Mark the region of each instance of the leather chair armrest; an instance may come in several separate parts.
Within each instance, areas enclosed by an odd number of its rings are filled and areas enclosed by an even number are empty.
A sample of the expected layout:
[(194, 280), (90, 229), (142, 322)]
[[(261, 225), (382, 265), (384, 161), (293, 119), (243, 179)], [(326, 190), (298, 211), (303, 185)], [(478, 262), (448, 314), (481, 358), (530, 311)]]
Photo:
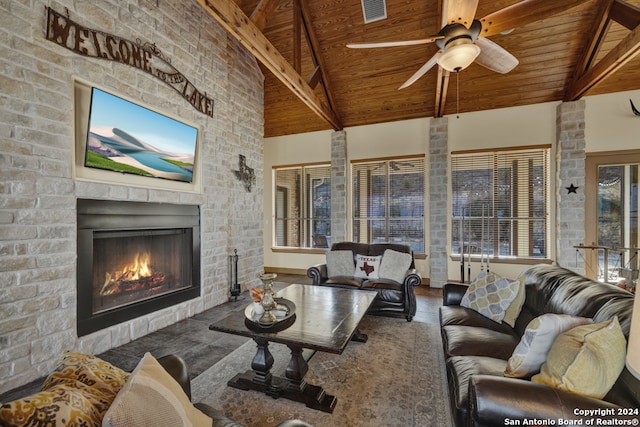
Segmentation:
[[(245, 426), (227, 417), (219, 410), (203, 403), (196, 403), (194, 406), (212, 419), (212, 427), (243, 427)], [(292, 419), (290, 420), (286, 420), (278, 424), (276, 427), (313, 427), (312, 425), (298, 419)]]
[(288, 420), (281, 423), (276, 426), (278, 427), (313, 427), (312, 425), (301, 420), (297, 419), (292, 419), (294, 420)]
[(405, 286), (410, 287), (408, 286), (412, 286), (415, 287), (420, 285), (422, 281), (421, 275), (420, 274), (417, 269), (409, 269), (405, 275), (403, 282)]
[(443, 305), (459, 305), (469, 285), (462, 284), (450, 283), (446, 283), (443, 287)]
[[(469, 383), (469, 426), (476, 427), (484, 427), (512, 425), (523, 425), (523, 420), (553, 420), (556, 426), (559, 419), (568, 420), (595, 419), (619, 419), (616, 410), (617, 406), (609, 402), (584, 396), (528, 381), (528, 380), (482, 375), (477, 375), (472, 377)], [(606, 410), (614, 411), (610, 415), (606, 415)], [(508, 420), (517, 420), (510, 424)], [(589, 413), (589, 410), (598, 411)]]
[(244, 426), (225, 416), (221, 411), (206, 404), (200, 402), (193, 404), (196, 408), (212, 419), (212, 427), (244, 427)]
[(191, 401), (191, 395), (190, 378), (187, 364), (179, 355), (171, 354), (158, 358), (157, 360), (160, 364), (179, 384)]
[(312, 266), (307, 269), (307, 276), (313, 280), (312, 285), (319, 285), (324, 282), (328, 279), (327, 268), (326, 264), (319, 264)]

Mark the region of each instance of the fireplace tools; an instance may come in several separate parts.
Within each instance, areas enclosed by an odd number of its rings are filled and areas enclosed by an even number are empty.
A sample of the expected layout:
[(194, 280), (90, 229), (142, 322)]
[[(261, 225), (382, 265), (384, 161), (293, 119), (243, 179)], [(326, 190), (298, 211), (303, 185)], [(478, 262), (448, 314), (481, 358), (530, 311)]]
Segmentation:
[(229, 301), (237, 301), (238, 297), (241, 293), (241, 289), (238, 283), (238, 258), (237, 249), (234, 249), (234, 255), (229, 255), (229, 272), (230, 270), (229, 279), (229, 286), (230, 296)]

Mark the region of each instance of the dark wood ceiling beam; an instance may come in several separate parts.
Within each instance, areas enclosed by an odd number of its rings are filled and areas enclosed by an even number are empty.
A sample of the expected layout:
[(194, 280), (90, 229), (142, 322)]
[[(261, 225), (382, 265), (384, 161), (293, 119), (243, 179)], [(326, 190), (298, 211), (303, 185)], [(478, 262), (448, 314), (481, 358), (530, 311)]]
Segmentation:
[(585, 46), (581, 57), (576, 64), (573, 81), (577, 80), (589, 69), (596, 57), (600, 48), (601, 44), (604, 39), (609, 28), (610, 18), (610, 12), (615, 0), (605, 0), (600, 3), (597, 17), (596, 24), (588, 42)]
[(263, 31), (266, 26), (267, 19), (273, 12), (276, 8), (278, 4), (279, 0), (261, 0), (251, 14), (250, 19), (259, 30)]
[(615, 0), (610, 13), (610, 18), (630, 30), (635, 29), (640, 23), (640, 9), (621, 0)]
[(565, 96), (565, 101), (574, 101), (584, 96), (587, 91), (595, 86), (603, 80), (615, 73), (640, 52), (640, 25), (632, 31), (600, 61), (589, 69), (578, 79), (573, 83), (570, 89)]
[(310, 77), (307, 79), (307, 83), (308, 83), (310, 87), (315, 89), (322, 79), (320, 67), (316, 66)]
[[(305, 33), (308, 38), (308, 43), (310, 47), (314, 64), (319, 71), (327, 100), (332, 111), (339, 117), (339, 113), (337, 106), (326, 70), (327, 69), (323, 57), (319, 55), (320, 49), (320, 44), (311, 24), (311, 14), (308, 5), (308, 1), (301, 1), (300, 0), (302, 20), (305, 28)], [(307, 81), (312, 81), (313, 74), (317, 72), (315, 69), (314, 72)]]
[(436, 117), (443, 117), (445, 109), (450, 76), (450, 72), (445, 70), (438, 66), (438, 72), (436, 89), (434, 115)]
[(300, 0), (294, 0), (293, 3), (293, 49), (293, 64), (295, 71), (299, 74), (301, 73), (302, 63), (302, 49), (301, 45), (302, 35), (302, 15), (300, 3)]
[[(449, 72), (445, 70), (436, 64), (435, 66), (438, 70), (437, 75), (434, 108), (434, 117), (442, 117), (445, 107), (449, 81)], [(449, 0), (443, 0), (442, 2), (438, 2), (438, 14), (441, 28), (448, 24)]]
[(223, 0), (198, 0), (199, 4), (234, 37), (243, 45), (290, 90), (301, 100), (317, 115), (330, 125), (333, 129), (338, 130), (342, 129), (341, 122), (335, 113), (317, 97), (313, 90), (279, 52), (256, 26), (233, 1)]

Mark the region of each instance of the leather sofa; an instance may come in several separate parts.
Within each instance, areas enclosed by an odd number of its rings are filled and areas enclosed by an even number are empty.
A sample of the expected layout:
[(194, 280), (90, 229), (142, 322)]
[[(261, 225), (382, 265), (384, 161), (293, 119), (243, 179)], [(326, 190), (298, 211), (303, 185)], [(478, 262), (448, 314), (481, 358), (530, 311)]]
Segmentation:
[(415, 287), (421, 284), (421, 276), (415, 268), (412, 249), (407, 245), (387, 243), (371, 244), (348, 242), (340, 242), (332, 244), (331, 251), (342, 250), (351, 250), (353, 254), (355, 271), (356, 255), (381, 256), (389, 249), (399, 252), (411, 254), (411, 263), (402, 282), (382, 278), (376, 279), (366, 279), (349, 276), (328, 277), (327, 270), (327, 263), (310, 266), (307, 271), (307, 276), (313, 280), (313, 285), (338, 287), (355, 289), (376, 290), (379, 294), (367, 313), (379, 315), (398, 316), (404, 316), (407, 321), (411, 321), (415, 315), (416, 309)]
[[(484, 426), (524, 425), (524, 420), (553, 420), (543, 425), (559, 425), (559, 420), (582, 420), (598, 418), (602, 420), (640, 418), (637, 413), (640, 403), (640, 382), (625, 367), (614, 386), (602, 400), (583, 396), (522, 379), (504, 377), (505, 367), (529, 322), (543, 313), (569, 314), (576, 316), (592, 318), (594, 323), (600, 323), (617, 316), (625, 337), (628, 338), (633, 306), (633, 294), (612, 285), (597, 282), (560, 267), (540, 264), (524, 271), (526, 294), (524, 304), (513, 328), (504, 322), (500, 324), (459, 305), (468, 286), (460, 284), (445, 284), (443, 291), (443, 304), (439, 313), (448, 380), (451, 409), (456, 426)], [(615, 415), (606, 417), (589, 414), (590, 409), (602, 412), (611, 408)], [(618, 408), (628, 408), (637, 412), (618, 417)]]

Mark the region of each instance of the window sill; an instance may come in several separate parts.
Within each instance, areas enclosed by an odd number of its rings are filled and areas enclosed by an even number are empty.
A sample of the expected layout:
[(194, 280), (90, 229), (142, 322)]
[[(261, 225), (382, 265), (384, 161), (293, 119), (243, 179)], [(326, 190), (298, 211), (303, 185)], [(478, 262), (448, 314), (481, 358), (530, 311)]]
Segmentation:
[[(331, 249), (328, 248), (310, 248), (288, 247), (271, 247), (271, 251), (274, 253), (287, 253), (310, 254), (327, 254), (325, 253)], [(427, 255), (420, 253), (414, 253), (414, 259), (419, 260), (423, 260), (427, 259)]]
[(330, 248), (312, 248), (290, 247), (271, 247), (271, 251), (274, 253), (288, 253), (311, 254), (325, 254)]
[[(489, 258), (489, 264), (516, 264), (525, 265), (548, 264), (552, 264), (553, 260), (545, 258), (533, 258), (511, 257), (500, 257), (496, 258)], [(481, 261), (480, 257), (471, 256), (471, 262), (476, 263), (480, 263)], [(450, 259), (453, 261), (460, 261), (460, 255), (450, 255)], [(465, 255), (465, 261), (466, 263), (468, 258)]]

